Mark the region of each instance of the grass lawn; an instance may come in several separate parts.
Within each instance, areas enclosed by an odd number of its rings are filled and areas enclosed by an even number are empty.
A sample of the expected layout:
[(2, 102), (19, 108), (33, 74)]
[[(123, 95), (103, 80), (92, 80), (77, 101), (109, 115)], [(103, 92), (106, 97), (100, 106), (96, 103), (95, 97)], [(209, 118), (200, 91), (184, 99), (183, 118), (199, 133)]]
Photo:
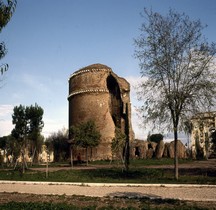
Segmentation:
[[(169, 159), (156, 160), (154, 159), (149, 160), (131, 160), (130, 164), (130, 168), (128, 172), (123, 171), (120, 163), (107, 161), (99, 161), (91, 162), (89, 166), (82, 165), (76, 166), (73, 169), (69, 168), (69, 163), (54, 163), (49, 165), (49, 168), (58, 169), (62, 169), (56, 171), (50, 172), (47, 179), (44, 166), (35, 166), (28, 170), (23, 174), (18, 170), (14, 170), (10, 168), (4, 168), (0, 169), (0, 180), (34, 181), (71, 182), (77, 182), (86, 183), (90, 182), (109, 183), (158, 183), (162, 184), (171, 183), (183, 183), (187, 184), (191, 183), (198, 184), (216, 184), (216, 171), (215, 167), (209, 168), (204, 167), (194, 168), (187, 167), (179, 169), (179, 181), (174, 180), (173, 160)], [(43, 209), (50, 210), (56, 209), (67, 210), (71, 209), (78, 210), (80, 209), (85, 210), (97, 210), (120, 209), (124, 210), (153, 209), (193, 209), (191, 210), (211, 209), (215, 208), (215, 202), (189, 202), (171, 199), (153, 199), (147, 198), (105, 197), (101, 198), (80, 196), (52, 195), (37, 195), (29, 194), (9, 193), (0, 193), (0, 210), (32, 209), (30, 210)], [(191, 160), (179, 160), (180, 164), (187, 164), (192, 165), (196, 163)], [(149, 168), (149, 166), (161, 166), (165, 165), (171, 167), (157, 168)], [(204, 161), (202, 164), (208, 163)], [(35, 171), (35, 167), (39, 168)]]
[[(135, 168), (133, 167), (138, 167), (159, 165), (172, 165), (174, 164), (174, 160), (170, 158), (166, 158), (158, 159), (153, 158), (151, 159), (131, 159), (130, 162), (130, 167)], [(94, 161), (90, 163), (93, 165), (112, 165), (121, 164), (121, 162), (119, 161), (114, 161), (110, 162), (109, 160), (105, 161)], [(195, 160), (189, 159), (179, 159), (179, 164), (186, 163), (190, 163), (194, 161)]]
[[(27, 170), (25, 174), (20, 173), (20, 171), (8, 170), (0, 170), (0, 180), (8, 180), (31, 181), (36, 181), (71, 182), (78, 182), (85, 183), (83, 182), (114, 183), (163, 183), (161, 184), (170, 183), (182, 183), (189, 184), (187, 183), (200, 184), (216, 184), (216, 171), (207, 169), (206, 168), (196, 169), (187, 168), (179, 169), (179, 181), (174, 180), (174, 173), (173, 169), (169, 168), (145, 168), (145, 166), (154, 165), (173, 165), (173, 160), (169, 159), (156, 160), (135, 160), (131, 161), (130, 168), (128, 172), (123, 171), (121, 166), (114, 163), (110, 166), (108, 161), (99, 161), (91, 163), (91, 165), (109, 165), (109, 167), (96, 167), (94, 170), (90, 167), (84, 166), (84, 169), (70, 169), (64, 170), (64, 166), (60, 171), (49, 172), (48, 179), (44, 171)], [(192, 160), (181, 160), (180, 163), (192, 163)], [(57, 164), (54, 164), (54, 168), (58, 166)]]

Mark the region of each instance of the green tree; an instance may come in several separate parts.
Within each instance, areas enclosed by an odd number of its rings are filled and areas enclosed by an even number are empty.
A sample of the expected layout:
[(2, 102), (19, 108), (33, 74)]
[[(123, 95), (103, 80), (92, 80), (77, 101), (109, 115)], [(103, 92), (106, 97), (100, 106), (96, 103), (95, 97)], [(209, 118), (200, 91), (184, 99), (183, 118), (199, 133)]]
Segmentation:
[(163, 141), (163, 135), (159, 133), (160, 134), (151, 134), (148, 138), (149, 141), (159, 143), (162, 139)]
[[(4, 156), (6, 157), (6, 161), (7, 165), (12, 165), (16, 162), (13, 162), (19, 157), (20, 153), (20, 146), (18, 142), (17, 142), (15, 138), (10, 135), (2, 137), (0, 139), (0, 150), (1, 148), (4, 152)], [(13, 157), (9, 159), (9, 156)]]
[(28, 133), (28, 137), (30, 145), (30, 151), (32, 155), (32, 161), (34, 162), (38, 162), (39, 153), (41, 152), (41, 149), (44, 142), (44, 139), (42, 135), (41, 136), (41, 132), (44, 126), (43, 118), (43, 114), (44, 112), (42, 108), (36, 104), (33, 106), (32, 104), (30, 107), (26, 107), (26, 117), (28, 120), (28, 125), (29, 129)]
[(0, 137), (0, 149), (5, 150), (6, 148), (7, 136), (2, 136), (4, 137)]
[(22, 171), (24, 174), (26, 166), (24, 155), (25, 155), (25, 150), (27, 146), (27, 138), (29, 129), (28, 126), (28, 121), (26, 117), (25, 108), (25, 106), (21, 105), (19, 106), (15, 106), (13, 110), (12, 118), (12, 122), (15, 126), (11, 133), (12, 137), (16, 140), (19, 146), (19, 151), (22, 158)]
[(80, 146), (86, 149), (86, 163), (88, 166), (88, 148), (92, 148), (98, 146), (98, 145), (100, 141), (100, 137), (101, 137), (100, 133), (97, 129), (95, 124), (94, 121), (90, 120), (89, 121), (82, 123), (77, 126), (73, 126), (70, 128), (70, 132), (73, 139), (74, 143), (76, 146)]
[(151, 10), (148, 12), (145, 8), (144, 13), (145, 22), (141, 25), (141, 35), (135, 41), (135, 57), (140, 61), (141, 76), (145, 78), (140, 87), (139, 98), (143, 101), (143, 105), (140, 110), (145, 123), (153, 122), (155, 126), (164, 125), (169, 129), (173, 130), (175, 143), (175, 156), (174, 160), (175, 170), (175, 178), (178, 179), (178, 154), (177, 147), (178, 133), (183, 127), (183, 123), (187, 118), (200, 111), (212, 107), (216, 94), (216, 75), (214, 59), (216, 52), (215, 43), (208, 43), (205, 38), (201, 33), (204, 27), (199, 20), (194, 21), (189, 19), (187, 15), (178, 13), (172, 10), (165, 16)]
[(2, 158), (2, 154), (0, 151), (0, 164), (3, 164), (3, 158), (5, 157), (6, 153), (6, 148), (7, 136), (2, 136), (4, 137), (0, 137), (0, 150), (3, 150), (3, 154), (4, 152), (3, 156)]
[(11, 133), (11, 134), (16, 140), (20, 146), (20, 153), (22, 157), (23, 163), (23, 173), (24, 171), (24, 163), (25, 161), (24, 156), (26, 153), (27, 146), (30, 146), (30, 148), (37, 148), (37, 151), (40, 151), (42, 144), (43, 137), (42, 139), (41, 135), (41, 132), (44, 125), (42, 120), (43, 114), (43, 109), (36, 104), (35, 105), (35, 106), (26, 107), (22, 105), (16, 106), (13, 108), (12, 122), (15, 126)]
[(12, 122), (15, 126), (13, 130), (12, 131), (12, 136), (16, 138), (18, 142), (22, 145), (24, 145), (25, 141), (27, 138), (27, 137), (29, 130), (28, 124), (28, 120), (26, 116), (25, 110), (25, 106), (21, 105), (17, 106), (15, 106), (13, 110), (12, 118)]
[[(2, 30), (7, 24), (10, 20), (15, 10), (17, 2), (16, 0), (7, 0), (7, 4), (5, 4), (3, 0), (0, 0), (0, 32), (1, 34)], [(0, 60), (5, 56), (7, 52), (6, 47), (4, 42), (0, 42)], [(8, 64), (1, 64), (0, 67), (0, 75), (1, 75), (6, 71), (8, 70)]]
[(49, 152), (52, 151), (54, 152), (54, 160), (55, 162), (64, 161), (69, 157), (69, 149), (68, 136), (68, 132), (64, 130), (60, 130), (56, 133), (51, 134), (47, 139), (46, 138), (45, 144), (47, 147), (47, 149)]
[(213, 131), (210, 137), (211, 139), (212, 146), (211, 147), (213, 155), (216, 156), (216, 131)]

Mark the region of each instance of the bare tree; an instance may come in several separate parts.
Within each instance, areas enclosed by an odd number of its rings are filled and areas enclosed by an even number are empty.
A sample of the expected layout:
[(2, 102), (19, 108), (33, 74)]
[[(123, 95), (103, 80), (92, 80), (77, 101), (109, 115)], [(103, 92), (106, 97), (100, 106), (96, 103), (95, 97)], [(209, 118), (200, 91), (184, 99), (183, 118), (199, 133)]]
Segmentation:
[(128, 166), (126, 164), (124, 151), (125, 149), (126, 135), (122, 132), (120, 128), (116, 127), (115, 130), (115, 136), (112, 140), (111, 146), (112, 156), (116, 158), (118, 160), (120, 159), (121, 160), (125, 170), (127, 171)]
[(141, 76), (147, 78), (140, 85), (141, 91), (139, 91), (139, 99), (143, 101), (143, 105), (139, 108), (145, 123), (153, 122), (155, 126), (164, 125), (168, 128), (173, 130), (175, 143), (175, 157), (174, 161), (175, 167), (175, 178), (178, 179), (178, 155), (177, 147), (178, 133), (183, 127), (184, 122), (193, 114), (208, 109), (213, 106), (216, 92), (216, 85), (215, 60), (216, 47), (215, 43), (208, 43), (201, 32), (206, 27), (201, 24), (200, 20), (190, 20), (188, 16), (184, 14), (180, 14), (170, 9), (168, 14), (164, 16), (158, 13), (144, 9), (144, 15), (145, 21), (141, 27), (141, 34), (135, 41), (135, 57), (140, 61)]

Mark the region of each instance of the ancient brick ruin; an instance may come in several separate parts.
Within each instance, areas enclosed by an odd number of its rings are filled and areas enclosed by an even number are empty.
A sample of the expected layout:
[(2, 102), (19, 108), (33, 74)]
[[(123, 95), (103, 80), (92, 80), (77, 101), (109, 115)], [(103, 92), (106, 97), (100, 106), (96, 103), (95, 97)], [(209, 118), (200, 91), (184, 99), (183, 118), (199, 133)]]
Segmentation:
[[(158, 143), (147, 141), (146, 141), (135, 139), (131, 145), (131, 158), (145, 159), (158, 158), (156, 159), (167, 158), (174, 158), (174, 142), (175, 141), (163, 143), (165, 142), (162, 140)], [(187, 149), (183, 143), (179, 140), (177, 142), (178, 156), (179, 157), (177, 158), (184, 159), (188, 158), (188, 154)]]
[(69, 104), (69, 127), (89, 120), (93, 120), (101, 134), (101, 142), (97, 148), (93, 148), (90, 152), (92, 160), (103, 159), (111, 159), (112, 155), (111, 150), (111, 142), (115, 135), (115, 127), (119, 127), (128, 137), (129, 141), (133, 141), (134, 135), (132, 130), (131, 119), (130, 88), (130, 84), (125, 79), (118, 76), (114, 73), (110, 67), (100, 64), (93, 64), (77, 71), (72, 74), (69, 79), (69, 94), (68, 98)]
[(192, 125), (191, 136), (191, 144), (192, 156), (194, 159), (199, 158), (209, 158), (210, 156), (215, 154), (211, 147), (212, 147), (211, 136), (214, 131), (215, 133), (216, 127), (216, 113), (215, 111), (213, 112), (209, 112), (199, 113), (192, 117), (191, 121)]

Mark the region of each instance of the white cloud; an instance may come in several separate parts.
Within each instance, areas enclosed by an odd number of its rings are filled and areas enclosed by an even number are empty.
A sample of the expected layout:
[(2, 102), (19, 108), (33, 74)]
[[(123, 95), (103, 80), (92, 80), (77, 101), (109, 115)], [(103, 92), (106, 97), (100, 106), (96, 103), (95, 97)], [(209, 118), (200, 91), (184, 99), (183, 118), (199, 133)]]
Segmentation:
[(10, 134), (12, 129), (13, 129), (12, 121), (13, 105), (10, 105), (6, 104), (4, 105), (0, 105), (0, 136), (10, 135), (8, 134)]
[(7, 116), (12, 114), (13, 110), (13, 105), (9, 105), (5, 104), (7, 105), (0, 105), (0, 119), (3, 117), (7, 117)]
[(130, 84), (130, 91), (131, 101), (133, 105), (135, 105), (140, 104), (139, 100), (138, 102), (137, 91), (139, 91), (139, 85), (146, 80), (146, 77), (134, 76), (130, 76), (125, 78)]
[(125, 78), (130, 84), (133, 88), (134, 87), (141, 83), (142, 82), (146, 81), (146, 77), (134, 76), (129, 76)]
[(62, 129), (65, 128), (67, 128), (66, 123), (64, 120), (49, 119), (45, 118), (44, 121), (44, 127), (42, 131), (42, 135), (44, 135), (44, 137), (48, 137), (50, 135), (55, 132), (57, 132)]
[(148, 130), (143, 128), (141, 125), (142, 123), (142, 121), (138, 114), (137, 107), (141, 106), (141, 102), (139, 100), (138, 102), (137, 95), (138, 85), (143, 81), (146, 79), (144, 78), (134, 76), (130, 76), (125, 78), (130, 84), (131, 89), (130, 87), (131, 109), (131, 115), (132, 127), (135, 134), (135, 138), (139, 139), (146, 140), (148, 134)]
[[(146, 140), (149, 133), (162, 133), (162, 131), (152, 130), (152, 126), (148, 125), (145, 128), (142, 124), (142, 120), (137, 109), (139, 107), (143, 104), (142, 103), (141, 101), (138, 101), (137, 97), (138, 85), (147, 79), (145, 78), (147, 77), (140, 78), (142, 77), (138, 77), (131, 76), (126, 78), (126, 80), (130, 83), (131, 87), (131, 93), (130, 91), (131, 99), (131, 110), (132, 114), (131, 115), (132, 127), (135, 134), (135, 138), (143, 140)], [(165, 135), (165, 141), (168, 142), (173, 141), (172, 134), (167, 135), (169, 136)]]
[(132, 113), (131, 118), (132, 124), (132, 128), (135, 134), (135, 138), (138, 139), (146, 140), (148, 134), (148, 130), (145, 129), (141, 126), (142, 122), (142, 121), (138, 115), (138, 112), (136, 108), (132, 105), (131, 110)]
[[(47, 137), (51, 134), (55, 132), (57, 132), (62, 129), (65, 128), (67, 129), (68, 127), (68, 109), (67, 105), (62, 105), (64, 106), (59, 107), (53, 111), (54, 110), (47, 111), (49, 110), (45, 111), (43, 118), (44, 123), (44, 127), (42, 131), (42, 134), (46, 137)], [(52, 113), (55, 112), (55, 114)]]
[(13, 128), (12, 121), (13, 120), (0, 120), (0, 136), (6, 136), (10, 134)]
[(125, 78), (130, 84), (131, 88), (135, 89), (137, 86), (138, 85), (142, 82), (146, 80), (146, 78), (145, 77), (135, 76), (129, 76)]

